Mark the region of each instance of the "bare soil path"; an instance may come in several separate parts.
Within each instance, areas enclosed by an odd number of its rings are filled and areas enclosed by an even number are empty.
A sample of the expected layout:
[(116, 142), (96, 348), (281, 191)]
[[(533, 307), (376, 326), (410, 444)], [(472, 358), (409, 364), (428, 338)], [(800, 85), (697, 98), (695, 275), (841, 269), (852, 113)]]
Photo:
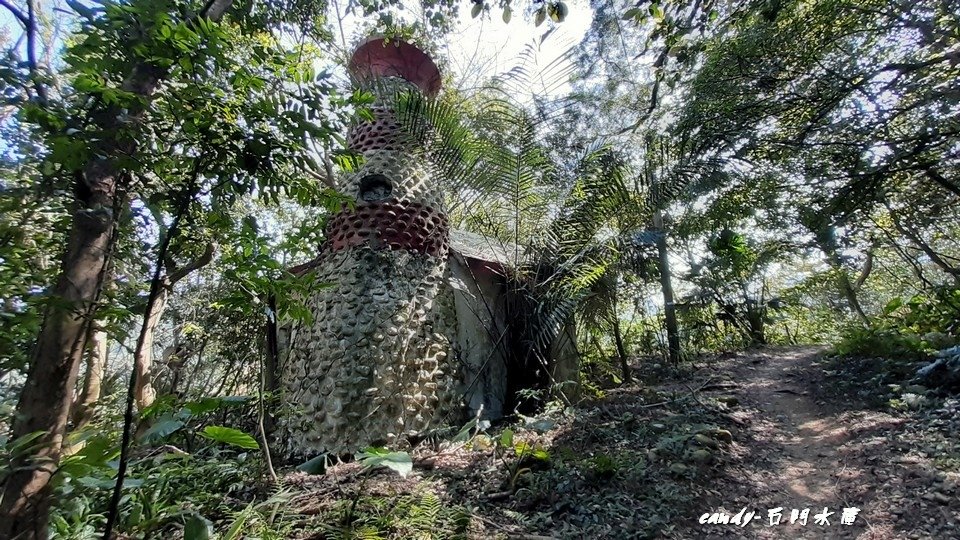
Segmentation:
[[(743, 508), (758, 512), (749, 526), (701, 525), (703, 537), (726, 538), (960, 538), (960, 509), (956, 490), (957, 474), (937, 469), (935, 453), (916, 451), (923, 446), (923, 437), (917, 438), (910, 414), (865, 408), (854, 384), (844, 393), (831, 393), (830, 370), (824, 368), (823, 349), (811, 347), (781, 347), (743, 353), (713, 368), (735, 386), (714, 394), (720, 401), (734, 404), (729, 415), (742, 429), (732, 461), (717, 482), (725, 485), (717, 505), (733, 515)], [(844, 508), (859, 508), (852, 525), (841, 523)], [(781, 508), (780, 523), (771, 524), (770, 510)], [(949, 439), (951, 429), (933, 431)], [(826, 513), (826, 522), (817, 522), (816, 515)], [(810, 509), (804, 525), (801, 512)], [(791, 524), (792, 511), (800, 513)], [(947, 403), (946, 415), (952, 411)]]

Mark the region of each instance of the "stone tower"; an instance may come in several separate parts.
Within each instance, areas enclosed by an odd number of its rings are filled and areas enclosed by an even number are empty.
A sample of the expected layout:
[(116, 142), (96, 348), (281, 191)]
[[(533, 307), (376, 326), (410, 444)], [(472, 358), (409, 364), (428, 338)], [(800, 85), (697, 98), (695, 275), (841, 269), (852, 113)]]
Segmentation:
[(348, 66), (354, 83), (375, 93), (374, 120), (353, 126), (348, 135), (348, 147), (364, 156), (360, 169), (344, 177), (338, 190), (356, 199), (356, 205), (331, 217), (319, 258), (310, 266), (318, 286), (306, 300), (314, 321), (291, 327), (288, 353), (282, 367), (284, 402), (289, 409), (284, 421), (288, 453), (304, 456), (351, 453), (370, 445), (391, 444), (401, 436), (420, 433), (459, 418), (461, 397), (453, 344), (457, 331), (453, 292), (448, 285), (449, 228), (440, 183), (416, 143), (402, 133), (393, 108), (397, 91), (420, 92), (432, 98), (440, 89), (440, 73), (428, 56), (412, 45), (375, 38), (359, 46)]

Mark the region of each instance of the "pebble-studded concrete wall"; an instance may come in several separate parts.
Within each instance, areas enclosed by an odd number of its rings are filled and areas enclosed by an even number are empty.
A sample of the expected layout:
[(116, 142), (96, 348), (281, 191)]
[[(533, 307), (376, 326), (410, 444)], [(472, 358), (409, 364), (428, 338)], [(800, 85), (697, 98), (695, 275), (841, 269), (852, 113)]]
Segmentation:
[(432, 177), (429, 165), (417, 154), (415, 144), (403, 137), (391, 107), (396, 87), (417, 88), (400, 78), (380, 78), (372, 88), (382, 90), (373, 109), (375, 120), (355, 126), (348, 135), (349, 146), (364, 156), (362, 168), (343, 179), (340, 191), (357, 198), (356, 208), (343, 210), (331, 218), (318, 264), (312, 269), (318, 286), (306, 300), (314, 321), (291, 328), (288, 354), (282, 366), (285, 403), (289, 408), (285, 421), (287, 453), (304, 456), (351, 453), (371, 445), (392, 444), (405, 435), (418, 434), (443, 424), (460, 406), (458, 375), (452, 344), (457, 332), (452, 289), (448, 285), (448, 223), (443, 211), (440, 179)]

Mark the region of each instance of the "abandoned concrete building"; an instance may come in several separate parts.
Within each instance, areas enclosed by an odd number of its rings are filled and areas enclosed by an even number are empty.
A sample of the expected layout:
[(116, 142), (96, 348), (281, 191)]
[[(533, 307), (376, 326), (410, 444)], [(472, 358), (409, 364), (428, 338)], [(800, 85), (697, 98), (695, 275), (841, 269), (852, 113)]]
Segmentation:
[(471, 415), (495, 420), (513, 412), (515, 390), (544, 382), (577, 382), (577, 356), (571, 332), (563, 332), (552, 347), (554, 359), (547, 373), (520, 373), (512, 361), (508, 304), (511, 298), (510, 274), (518, 263), (515, 251), (481, 235), (450, 228), (444, 209), (444, 182), (409, 137), (403, 137), (394, 109), (396, 92), (419, 92), (430, 99), (440, 91), (441, 74), (431, 58), (411, 44), (374, 38), (360, 45), (348, 66), (354, 83), (375, 93), (374, 120), (354, 125), (348, 133), (348, 147), (362, 155), (362, 166), (340, 179), (339, 191), (356, 199), (356, 205), (331, 216), (318, 258), (299, 268), (299, 273), (313, 273), (320, 286), (304, 299), (314, 318), (310, 324), (287, 324), (282, 334), (279, 358), (283, 401), (289, 407), (282, 420), (287, 452), (294, 455), (345, 454), (373, 445), (392, 445), (402, 438), (422, 434), (436, 428), (461, 425)]

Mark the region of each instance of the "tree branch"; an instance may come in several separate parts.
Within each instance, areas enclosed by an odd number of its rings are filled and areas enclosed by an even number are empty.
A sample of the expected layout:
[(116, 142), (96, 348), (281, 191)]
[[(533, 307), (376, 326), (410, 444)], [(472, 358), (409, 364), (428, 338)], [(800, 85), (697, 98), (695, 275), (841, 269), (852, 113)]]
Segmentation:
[(866, 253), (866, 260), (858, 278), (852, 287), (855, 292), (859, 291), (864, 283), (871, 273), (873, 269), (874, 257), (873, 249), (871, 247)]
[(214, 21), (218, 21), (233, 4), (235, 0), (208, 0), (199, 16), (208, 18)]
[(957, 268), (944, 261), (934, 249), (919, 236), (916, 231), (910, 229), (910, 227), (901, 220), (900, 216), (886, 202), (886, 206), (890, 214), (891, 221), (895, 228), (899, 232), (914, 244), (918, 248), (938, 267), (944, 272), (949, 275), (960, 285), (960, 268)]
[(168, 278), (168, 282), (170, 287), (191, 273), (209, 264), (212, 260), (218, 245), (214, 242), (209, 242), (206, 246), (204, 253), (184, 266), (175, 270), (170, 267), (171, 273)]
[(8, 10), (24, 27), (24, 36), (26, 40), (26, 60), (29, 74), (29, 78), (33, 85), (39, 101), (44, 105), (47, 101), (47, 92), (46, 88), (39, 80), (37, 76), (38, 68), (36, 45), (37, 26), (36, 21), (36, 0), (27, 0), (26, 13), (14, 6), (7, 0), (0, 0), (0, 6)]
[(925, 169), (926, 176), (945, 189), (960, 197), (960, 187), (948, 180), (933, 167), (932, 166)]
[(333, 189), (337, 189), (336, 182), (336, 177), (333, 169), (333, 165), (329, 157), (329, 147), (325, 144), (323, 156), (323, 160), (326, 176), (326, 178), (321, 178), (327, 186)]
[(0, 6), (6, 9), (25, 26), (29, 26), (30, 20), (25, 14), (14, 6), (7, 0), (0, 0)]

